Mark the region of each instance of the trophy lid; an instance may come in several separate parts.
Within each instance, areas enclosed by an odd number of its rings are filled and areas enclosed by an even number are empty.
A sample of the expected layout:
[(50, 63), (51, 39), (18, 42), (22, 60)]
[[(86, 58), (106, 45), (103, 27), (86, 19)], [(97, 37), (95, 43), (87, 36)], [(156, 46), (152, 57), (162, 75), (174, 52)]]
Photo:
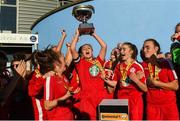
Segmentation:
[(95, 12), (94, 7), (90, 5), (79, 5), (77, 6), (76, 6), (73, 8), (72, 15), (78, 20), (82, 22), (87, 22), (87, 19), (88, 21), (91, 17), (93, 12), (94, 13)]

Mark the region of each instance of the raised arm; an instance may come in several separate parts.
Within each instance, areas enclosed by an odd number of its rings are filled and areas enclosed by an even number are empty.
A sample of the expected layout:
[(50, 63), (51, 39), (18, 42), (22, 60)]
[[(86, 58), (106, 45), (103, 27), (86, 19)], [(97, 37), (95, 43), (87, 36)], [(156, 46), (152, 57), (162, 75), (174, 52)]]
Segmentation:
[(103, 60), (104, 60), (106, 55), (107, 47), (106, 43), (97, 35), (95, 31), (94, 32), (93, 34), (92, 32), (92, 36), (97, 40), (101, 47), (99, 54), (99, 57)]
[(70, 46), (71, 50), (72, 58), (75, 59), (77, 59), (79, 55), (76, 49), (76, 45), (79, 39), (79, 31), (77, 28), (75, 35), (72, 40), (71, 44), (71, 48)]
[(62, 47), (65, 39), (66, 38), (66, 34), (65, 30), (62, 30), (61, 32), (62, 36), (58, 43), (58, 44), (55, 51), (57, 52), (61, 52)]
[(71, 45), (70, 43), (66, 43), (67, 49), (65, 60), (67, 66), (69, 66), (71, 64), (72, 60), (71, 47), (70, 49)]

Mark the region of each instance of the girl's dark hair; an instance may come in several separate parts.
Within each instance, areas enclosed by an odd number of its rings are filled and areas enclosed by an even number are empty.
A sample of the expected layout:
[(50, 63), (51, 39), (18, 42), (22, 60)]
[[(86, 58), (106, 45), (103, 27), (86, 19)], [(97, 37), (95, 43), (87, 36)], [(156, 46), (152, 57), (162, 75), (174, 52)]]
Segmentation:
[(80, 47), (78, 50), (78, 54), (81, 55), (82, 55), (82, 48), (86, 45), (90, 46), (93, 51), (92, 45), (90, 44), (85, 44), (81, 46)]
[(161, 50), (160, 45), (155, 39), (148, 39), (144, 41), (144, 43), (149, 41), (153, 42), (154, 46), (159, 48), (157, 52), (157, 54), (160, 54)]
[(147, 59), (145, 56), (143, 49), (141, 49), (140, 52), (140, 56), (143, 61), (146, 61)]
[[(37, 68), (39, 64), (39, 62), (37, 61), (39, 61), (41, 57), (43, 57), (43, 53), (37, 50), (36, 50), (32, 53), (31, 58), (31, 62), (35, 69), (36, 68)], [(43, 58), (43, 59), (44, 59), (45, 58)]]
[(120, 60), (120, 56), (116, 55), (118, 54), (116, 50), (117, 49), (119, 48), (115, 47), (112, 51), (114, 55), (116, 60), (112, 63), (112, 64), (111, 70), (115, 71), (114, 70), (116, 66)]
[(59, 61), (59, 55), (51, 49), (46, 48), (45, 50), (40, 53), (37, 54), (39, 54), (37, 58), (37, 61), (40, 67), (40, 70), (41, 74), (44, 74), (50, 71), (53, 71), (54, 69), (54, 64), (53, 66), (54, 62)]
[(126, 42), (122, 44), (124, 45), (128, 45), (131, 49), (132, 51), (133, 49), (132, 58), (135, 59), (136, 59), (138, 54), (138, 50), (136, 46), (136, 45), (133, 44), (129, 42)]
[(175, 27), (175, 33), (177, 33), (177, 29), (179, 25), (180, 27), (180, 23), (178, 23)]
[(17, 61), (24, 60), (26, 59), (26, 55), (24, 53), (18, 52), (14, 54), (13, 55), (13, 61)]
[(17, 53), (13, 54), (13, 60), (11, 62), (11, 69), (14, 69), (13, 66), (12, 66), (15, 61), (19, 61), (24, 60), (25, 61), (26, 59), (26, 55), (24, 53), (16, 52)]
[(83, 45), (81, 46), (80, 46), (78, 50), (78, 53), (81, 57), (82, 53), (82, 49)]

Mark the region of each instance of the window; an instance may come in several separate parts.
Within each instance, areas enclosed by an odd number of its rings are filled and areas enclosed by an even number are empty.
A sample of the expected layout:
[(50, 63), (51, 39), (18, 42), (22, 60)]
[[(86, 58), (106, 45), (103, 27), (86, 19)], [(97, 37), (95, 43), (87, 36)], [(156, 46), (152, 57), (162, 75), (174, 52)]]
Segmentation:
[(16, 5), (16, 0), (0, 0), (1, 2), (1, 4), (5, 4)]
[(16, 33), (16, 7), (1, 6), (0, 7), (0, 29), (2, 32), (5, 31), (11, 31), (12, 33)]

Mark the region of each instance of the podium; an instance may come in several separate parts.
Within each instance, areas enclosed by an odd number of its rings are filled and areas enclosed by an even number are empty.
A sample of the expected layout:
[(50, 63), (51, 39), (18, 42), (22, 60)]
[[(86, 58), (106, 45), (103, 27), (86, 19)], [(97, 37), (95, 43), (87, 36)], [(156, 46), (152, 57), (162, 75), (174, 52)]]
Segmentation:
[(128, 99), (103, 99), (99, 105), (98, 108), (98, 114), (99, 120), (105, 121), (109, 120), (107, 121), (114, 120), (122, 120), (126, 121), (129, 120), (128, 109)]

